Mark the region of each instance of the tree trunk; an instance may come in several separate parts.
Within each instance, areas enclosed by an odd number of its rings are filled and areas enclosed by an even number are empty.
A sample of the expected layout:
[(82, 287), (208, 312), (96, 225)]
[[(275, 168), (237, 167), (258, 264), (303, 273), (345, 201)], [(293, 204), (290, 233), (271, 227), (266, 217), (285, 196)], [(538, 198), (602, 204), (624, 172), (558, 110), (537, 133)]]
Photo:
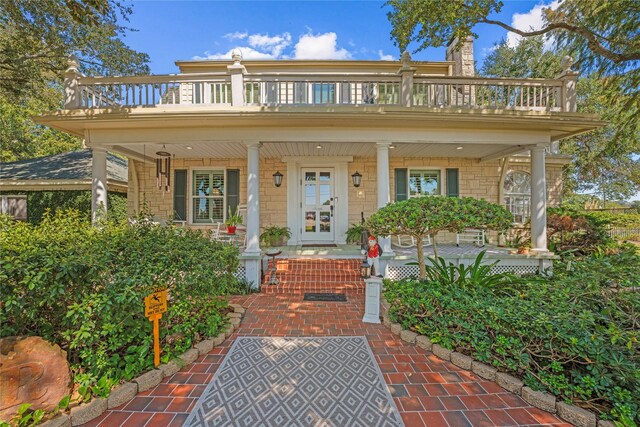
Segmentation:
[(435, 235), (430, 235), (434, 251), (434, 257), (437, 261), (438, 258), (437, 247), (435, 236)]
[(426, 277), (426, 271), (424, 259), (423, 238), (420, 234), (420, 236), (416, 236), (416, 244), (417, 254), (419, 269), (419, 277), (424, 280)]

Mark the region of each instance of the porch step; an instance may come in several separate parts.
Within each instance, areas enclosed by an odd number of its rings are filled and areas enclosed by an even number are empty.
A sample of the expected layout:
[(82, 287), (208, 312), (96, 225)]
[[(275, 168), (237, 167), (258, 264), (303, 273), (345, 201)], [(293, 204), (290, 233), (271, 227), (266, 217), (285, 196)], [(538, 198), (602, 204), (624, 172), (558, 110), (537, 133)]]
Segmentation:
[(279, 285), (269, 285), (273, 263), (270, 260), (260, 292), (272, 294), (302, 294), (306, 292), (350, 293), (365, 294), (365, 282), (360, 276), (359, 270), (361, 259), (310, 259), (290, 258), (288, 259), (276, 259), (276, 276), (279, 281)]

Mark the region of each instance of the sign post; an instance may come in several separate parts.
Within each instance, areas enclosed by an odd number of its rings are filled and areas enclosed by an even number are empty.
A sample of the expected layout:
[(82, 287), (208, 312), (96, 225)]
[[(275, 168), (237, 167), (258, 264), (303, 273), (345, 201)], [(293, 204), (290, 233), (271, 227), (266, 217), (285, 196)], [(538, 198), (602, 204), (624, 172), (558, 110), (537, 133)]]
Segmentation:
[(145, 298), (145, 315), (149, 320), (153, 322), (154, 348), (154, 366), (156, 367), (160, 365), (160, 351), (159, 320), (162, 318), (162, 314), (167, 311), (167, 289), (157, 289), (146, 297)]

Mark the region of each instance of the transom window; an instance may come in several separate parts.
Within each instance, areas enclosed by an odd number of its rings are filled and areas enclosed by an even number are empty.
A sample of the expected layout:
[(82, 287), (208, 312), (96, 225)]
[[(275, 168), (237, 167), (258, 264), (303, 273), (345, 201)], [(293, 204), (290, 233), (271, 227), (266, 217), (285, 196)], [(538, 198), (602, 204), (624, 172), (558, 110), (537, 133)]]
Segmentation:
[(224, 222), (225, 208), (224, 170), (197, 170), (192, 172), (192, 194), (191, 198), (192, 204), (192, 222), (196, 224), (201, 223), (209, 223)]
[(441, 195), (441, 170), (410, 170), (409, 175), (409, 197), (415, 197), (435, 195)]
[(531, 193), (531, 178), (529, 173), (521, 171), (511, 171), (506, 174), (504, 185), (504, 198), (505, 206), (513, 215), (514, 223), (525, 223), (530, 217)]

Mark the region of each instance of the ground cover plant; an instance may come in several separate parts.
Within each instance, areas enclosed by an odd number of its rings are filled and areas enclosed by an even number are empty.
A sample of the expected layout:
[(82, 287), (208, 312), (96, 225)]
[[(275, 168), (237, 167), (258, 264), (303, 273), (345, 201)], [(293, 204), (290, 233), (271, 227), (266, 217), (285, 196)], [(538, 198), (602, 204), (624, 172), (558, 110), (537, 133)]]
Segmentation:
[(408, 279), (386, 283), (385, 296), (389, 303), (391, 319), (445, 347), (463, 353), (524, 379), (525, 384), (537, 390), (546, 390), (565, 400), (601, 413), (602, 417), (618, 420), (625, 426), (640, 422), (640, 291), (640, 257), (633, 248), (628, 247), (615, 254), (596, 253), (588, 257), (566, 260), (556, 263), (553, 277), (523, 277), (495, 275), (477, 265), (455, 272), (435, 260), (426, 280)]
[(152, 323), (144, 317), (143, 298), (156, 287), (167, 286), (169, 298), (168, 310), (161, 319), (162, 363), (177, 356), (205, 337), (218, 335), (226, 325), (227, 302), (222, 295), (236, 292), (243, 286), (233, 276), (238, 264), (238, 248), (212, 241), (197, 231), (173, 227), (162, 227), (140, 218), (133, 225), (126, 222), (105, 222), (94, 228), (78, 211), (65, 211), (52, 215), (46, 214), (38, 225), (16, 222), (5, 216), (0, 218), (0, 336), (40, 336), (60, 346), (67, 354), (77, 391), (85, 397), (108, 395), (111, 386), (121, 381), (129, 380), (153, 366)]

